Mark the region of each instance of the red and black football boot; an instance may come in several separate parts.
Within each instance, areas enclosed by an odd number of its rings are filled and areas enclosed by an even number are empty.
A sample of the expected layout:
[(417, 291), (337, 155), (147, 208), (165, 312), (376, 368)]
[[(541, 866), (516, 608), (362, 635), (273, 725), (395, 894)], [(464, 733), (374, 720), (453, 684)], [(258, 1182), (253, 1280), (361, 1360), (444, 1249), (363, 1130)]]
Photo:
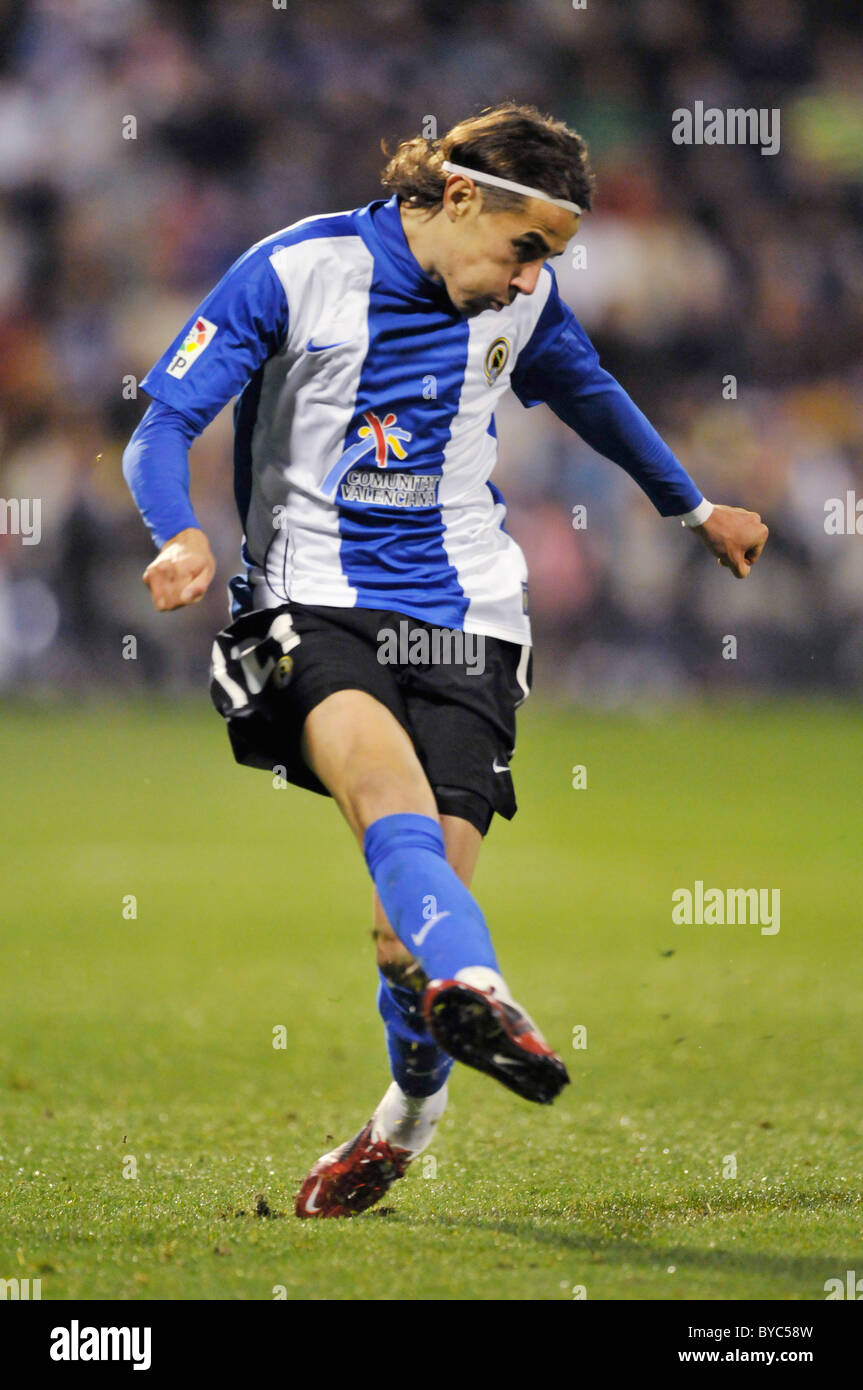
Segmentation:
[(456, 980), (437, 980), (430, 984), (423, 997), (423, 1010), (431, 1033), (438, 1045), (457, 1060), (490, 1076), (526, 1100), (549, 1105), (570, 1081), (563, 1061), (548, 1045), (530, 1018), (519, 1006), (498, 997), (493, 993)]
[(295, 1202), (295, 1212), (298, 1217), (350, 1217), (364, 1212), (382, 1198), (394, 1181), (403, 1177), (408, 1166), (415, 1154), (409, 1150), (392, 1146), (385, 1140), (372, 1141), (373, 1120), (370, 1120), (355, 1137), (318, 1160), (301, 1186)]

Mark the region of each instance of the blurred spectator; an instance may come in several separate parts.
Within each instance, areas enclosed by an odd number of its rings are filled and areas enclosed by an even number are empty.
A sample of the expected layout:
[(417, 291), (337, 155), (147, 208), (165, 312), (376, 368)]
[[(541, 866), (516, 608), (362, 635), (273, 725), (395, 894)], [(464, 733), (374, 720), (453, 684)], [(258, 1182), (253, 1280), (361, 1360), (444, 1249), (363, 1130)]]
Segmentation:
[[(466, 113), (507, 98), (532, 102), (569, 122), (589, 140), (598, 178), (596, 205), (577, 238), (587, 262), (559, 263), (561, 290), (618, 376), (710, 497), (759, 509), (773, 534), (756, 582), (737, 586), (710, 564), (697, 539), (656, 516), (637, 488), (541, 407), (527, 413), (510, 397), (499, 412), (500, 484), (532, 570), (532, 602), (542, 677), (586, 699), (686, 698), (699, 689), (863, 688), (863, 539), (824, 531), (825, 502), (863, 489), (863, 15), (830, 0), (815, 8), (794, 0), (612, 0), (577, 11), (562, 0), (458, 4), (453, 0), (337, 0), (306, 6), (215, 0), (32, 0), (0, 5), (0, 495), (42, 498), (42, 544), (0, 533), (0, 686), (6, 690), (72, 687), (202, 682), (213, 632), (226, 618), (224, 582), (238, 567), (239, 527), (232, 498), (230, 413), (226, 411), (192, 450), (193, 498), (220, 559), (219, 581), (204, 603), (169, 620), (153, 612), (139, 576), (153, 551), (120, 477), (119, 456), (144, 407), (134, 387), (203, 295), (245, 247), (297, 218), (359, 205), (379, 196), (380, 140), (411, 136), (432, 116), (441, 132)], [(673, 110), (694, 104), (780, 109), (781, 152), (767, 157), (751, 146), (676, 146), (671, 139)], [(740, 660), (717, 667), (716, 649), (726, 631), (742, 636)], [(130, 632), (140, 639), (136, 662), (123, 661), (121, 644)], [(586, 527), (573, 529), (573, 507), (586, 507)]]

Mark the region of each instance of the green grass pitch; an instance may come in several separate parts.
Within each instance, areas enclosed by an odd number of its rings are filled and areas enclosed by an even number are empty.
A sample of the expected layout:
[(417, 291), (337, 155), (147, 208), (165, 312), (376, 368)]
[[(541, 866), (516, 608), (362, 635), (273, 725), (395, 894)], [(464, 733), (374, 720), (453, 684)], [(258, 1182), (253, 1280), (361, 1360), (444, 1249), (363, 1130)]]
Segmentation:
[[(6, 706), (2, 719), (2, 957), (0, 961), (0, 1278), (41, 1278), (43, 1299), (335, 1299), (573, 1299), (756, 1299), (823, 1300), (825, 1280), (863, 1269), (861, 1183), (860, 718), (855, 708), (796, 704), (691, 711), (646, 718), (525, 706), (515, 770), (521, 810), (511, 826), (498, 821), (483, 852), (475, 885), (512, 988), (568, 1062), (573, 1082), (553, 1108), (533, 1107), (463, 1067), (453, 1073), (450, 1108), (430, 1151), (389, 1194), (383, 1211), (349, 1221), (296, 1221), (293, 1194), (313, 1159), (363, 1124), (388, 1081), (369, 936), (370, 892), (361, 858), (332, 804), (233, 765), (222, 726), (203, 696), (199, 701), (59, 710)], [(700, 879), (706, 886), (779, 888), (782, 927), (672, 925), (671, 893)], [(587, 788), (571, 787), (574, 765), (587, 766)], [(288, 1046), (274, 1049), (273, 1030), (283, 1025)], [(123, 917), (127, 894), (137, 899), (137, 917)]]

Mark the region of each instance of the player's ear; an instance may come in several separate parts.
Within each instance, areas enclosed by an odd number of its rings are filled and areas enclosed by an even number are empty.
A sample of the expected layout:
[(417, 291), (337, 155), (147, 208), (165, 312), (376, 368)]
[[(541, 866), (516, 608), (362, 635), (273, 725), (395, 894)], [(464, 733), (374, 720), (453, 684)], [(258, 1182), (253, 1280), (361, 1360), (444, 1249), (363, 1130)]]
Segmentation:
[(476, 189), (463, 176), (451, 175), (444, 190), (444, 208), (451, 221), (463, 217), (469, 213), (471, 202), (477, 195)]

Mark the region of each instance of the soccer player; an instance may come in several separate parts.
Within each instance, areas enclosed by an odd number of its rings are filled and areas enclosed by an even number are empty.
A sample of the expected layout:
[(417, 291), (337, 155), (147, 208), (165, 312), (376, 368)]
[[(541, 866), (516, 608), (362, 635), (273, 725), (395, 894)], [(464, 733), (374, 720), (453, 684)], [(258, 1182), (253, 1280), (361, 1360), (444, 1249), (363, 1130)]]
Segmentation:
[(361, 847), (375, 888), (374, 933), (392, 1085), (357, 1136), (317, 1161), (299, 1191), (295, 1210), (301, 1217), (354, 1215), (374, 1204), (430, 1141), (446, 1104), (448, 1075), (455, 1059), (482, 1071), (528, 1100), (550, 1104), (568, 1080), (564, 1064), (510, 993), (470, 881), (494, 813), (511, 819), (516, 806), (509, 764), (515, 747), (515, 710), (529, 692), (531, 666), (526, 574), (522, 552), (504, 527), (506, 506), (490, 478), (496, 459), (495, 408), (508, 387), (527, 408), (544, 401), (592, 447), (627, 471), (665, 517), (678, 517), (739, 578), (748, 574), (769, 534), (756, 513), (708, 502), (649, 422), (609, 373), (559, 292), (548, 260), (563, 253), (591, 204), (593, 178), (582, 138), (535, 108), (506, 103), (457, 124), (442, 139), (417, 138), (401, 143), (381, 176), (391, 195), (355, 210), (309, 217), (257, 243), (232, 266), (142, 383), (152, 401), (124, 453), (124, 474), (159, 551), (143, 575), (157, 609), (167, 611), (200, 600), (214, 577), (215, 561), (189, 501), (188, 445), (235, 396), (234, 490), (244, 532), (242, 573), (231, 580), (232, 622), (214, 641), (211, 689), (238, 761), (333, 797)]

